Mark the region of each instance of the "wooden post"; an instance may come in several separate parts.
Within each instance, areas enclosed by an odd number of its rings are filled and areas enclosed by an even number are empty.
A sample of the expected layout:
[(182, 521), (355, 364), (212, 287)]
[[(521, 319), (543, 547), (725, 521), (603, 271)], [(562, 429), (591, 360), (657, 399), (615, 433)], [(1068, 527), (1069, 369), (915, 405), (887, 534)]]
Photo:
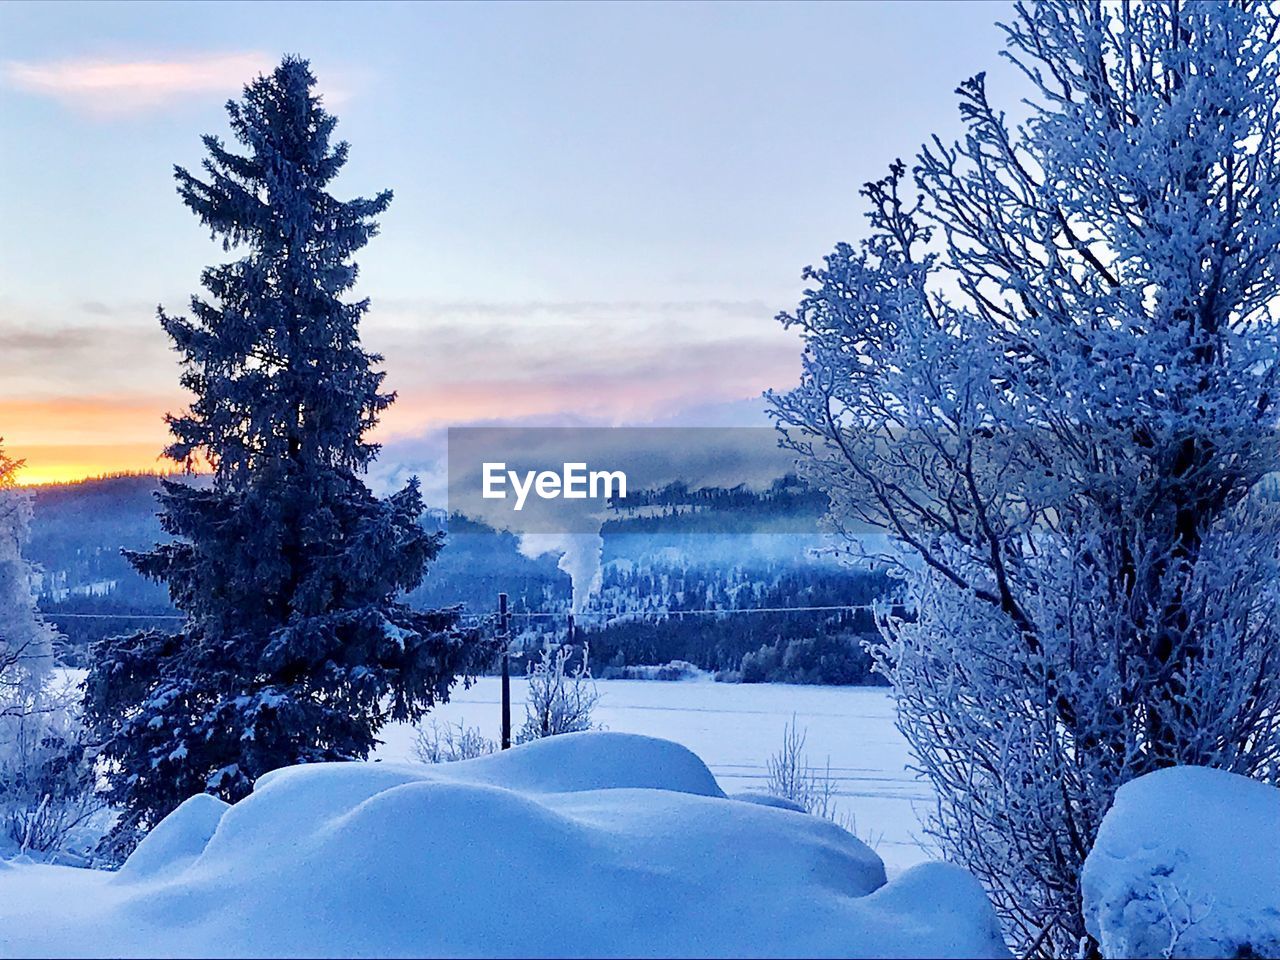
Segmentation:
[(499, 594), (499, 621), (503, 647), (501, 663), (501, 750), (509, 749), (511, 745), (511, 708), (509, 663), (510, 659), (510, 637), (509, 628), (508, 595), (504, 592)]

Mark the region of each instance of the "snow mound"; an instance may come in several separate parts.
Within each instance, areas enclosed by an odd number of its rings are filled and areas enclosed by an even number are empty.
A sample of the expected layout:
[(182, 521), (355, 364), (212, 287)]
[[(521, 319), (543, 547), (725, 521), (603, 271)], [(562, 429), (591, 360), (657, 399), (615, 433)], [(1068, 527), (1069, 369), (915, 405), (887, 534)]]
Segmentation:
[(473, 782), (485, 782), (527, 792), (572, 792), (600, 789), (633, 788), (654, 789), (721, 798), (725, 795), (703, 761), (686, 747), (670, 741), (641, 735), (612, 732), (574, 733), (537, 740), (513, 750), (431, 769), (445, 772), (450, 779), (463, 777)]
[(731, 795), (732, 799), (745, 802), (803, 813), (806, 812), (803, 806), (794, 801), (765, 792), (757, 791), (742, 791)]
[(135, 849), (116, 876), (121, 881), (144, 879), (192, 862), (201, 854), (215, 831), (223, 815), (231, 805), (209, 794), (199, 794), (188, 799), (151, 831)]
[(1108, 957), (1207, 957), (1280, 956), (1280, 789), (1221, 770), (1184, 766), (1154, 772), (1122, 786), (1103, 822), (1082, 874), (1082, 891), (1086, 926)]
[[(116, 879), (93, 886), (94, 871), (65, 871), (56, 878), (21, 868), (0, 878), (0, 954), (415, 956), (1007, 956), (992, 911), (976, 881), (961, 869), (938, 864), (921, 866), (886, 885), (883, 865), (874, 852), (835, 824), (796, 812), (728, 800), (699, 758), (675, 743), (618, 733), (587, 733), (552, 738), (484, 758), (441, 765), (321, 764), (288, 768), (261, 779), (253, 795), (221, 812), (205, 801), (189, 802), (158, 826), (152, 850), (142, 845)], [(40, 891), (66, 890), (70, 874), (91, 888), (52, 915)], [(194, 860), (191, 854), (210, 825), (216, 827)]]

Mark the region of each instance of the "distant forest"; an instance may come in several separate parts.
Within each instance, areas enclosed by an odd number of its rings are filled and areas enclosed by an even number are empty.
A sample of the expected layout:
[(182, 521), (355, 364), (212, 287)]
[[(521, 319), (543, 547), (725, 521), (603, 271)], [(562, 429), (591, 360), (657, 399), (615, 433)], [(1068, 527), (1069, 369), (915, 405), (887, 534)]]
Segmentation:
[[(593, 672), (598, 676), (628, 675), (625, 668), (679, 662), (733, 681), (859, 684), (880, 682), (862, 645), (876, 635), (871, 612), (832, 610), (730, 614), (735, 610), (862, 605), (894, 595), (893, 585), (883, 574), (852, 569), (812, 554), (817, 535), (699, 533), (697, 514), (720, 513), (714, 529), (725, 530), (723, 511), (742, 514), (744, 529), (760, 529), (769, 516), (820, 515), (823, 502), (788, 478), (759, 494), (741, 489), (698, 491), (669, 487), (648, 496), (669, 509), (668, 516), (613, 519), (605, 526), (599, 587), (578, 614), (576, 640), (589, 642)], [(35, 515), (28, 553), (41, 570), (38, 590), (41, 609), (65, 636), (60, 655), (68, 665), (81, 665), (90, 643), (99, 638), (147, 627), (165, 628), (177, 614), (163, 589), (135, 573), (120, 551), (144, 549), (165, 538), (155, 514), (156, 476), (122, 476), (34, 488)], [(474, 618), (493, 614), (500, 591), (508, 595), (517, 641), (528, 647), (565, 639), (573, 587), (556, 554), (525, 556), (518, 537), (463, 517), (432, 512), (423, 525), (447, 532), (446, 547), (408, 601), (421, 608), (461, 605)]]

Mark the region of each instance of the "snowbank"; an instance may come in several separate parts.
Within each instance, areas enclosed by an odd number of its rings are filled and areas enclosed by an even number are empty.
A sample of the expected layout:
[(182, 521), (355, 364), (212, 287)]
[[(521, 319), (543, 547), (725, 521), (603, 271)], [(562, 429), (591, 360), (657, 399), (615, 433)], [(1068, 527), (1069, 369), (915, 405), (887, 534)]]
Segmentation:
[(199, 794), (189, 798), (151, 831), (137, 847), (119, 872), (118, 879), (122, 881), (145, 879), (176, 870), (193, 862), (201, 855), (230, 805), (216, 797), (206, 794)]
[(743, 791), (731, 795), (732, 799), (744, 802), (748, 802), (802, 813), (806, 812), (802, 805), (792, 800), (761, 791)]
[(1280, 789), (1223, 771), (1187, 766), (1158, 771), (1122, 786), (1105, 818), (1081, 876), (1086, 925), (1108, 957), (1201, 957), (1280, 956)]
[(262, 779), (252, 797), (227, 808), (194, 798), (165, 820), (118, 874), (25, 865), (0, 873), (0, 955), (120, 955), (803, 956), (992, 956), (1005, 954), (990, 906), (972, 876), (947, 864), (923, 864), (886, 885), (883, 864), (870, 849), (834, 824), (792, 811), (727, 799), (698, 757), (675, 743), (619, 733), (584, 733), (553, 738), (475, 760), (440, 765), (326, 764), (287, 768)]

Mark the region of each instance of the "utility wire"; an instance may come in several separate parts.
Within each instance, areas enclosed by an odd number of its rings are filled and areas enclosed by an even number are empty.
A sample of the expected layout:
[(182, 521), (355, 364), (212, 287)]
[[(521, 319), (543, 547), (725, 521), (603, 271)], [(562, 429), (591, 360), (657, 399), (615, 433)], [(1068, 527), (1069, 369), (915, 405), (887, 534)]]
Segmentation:
[(171, 615), (149, 614), (112, 613), (104, 614), (65, 613), (40, 610), (42, 617), (53, 619), (146, 619), (169, 620), (186, 620), (185, 616), (178, 614)]
[[(634, 610), (585, 610), (572, 615), (577, 619), (602, 619), (649, 618), (657, 616), (676, 617), (689, 615), (724, 616), (777, 613), (866, 611), (905, 606), (900, 600), (879, 603), (728, 608), (703, 608), (687, 609), (653, 608)], [(41, 611), (44, 616), (51, 619), (132, 619), (155, 620), (186, 620), (183, 615), (111, 613), (59, 613), (55, 611)], [(514, 618), (537, 619), (555, 619), (570, 616), (571, 610), (554, 611), (512, 611), (509, 615)], [(496, 613), (464, 613), (460, 619), (481, 620), (497, 617)]]

